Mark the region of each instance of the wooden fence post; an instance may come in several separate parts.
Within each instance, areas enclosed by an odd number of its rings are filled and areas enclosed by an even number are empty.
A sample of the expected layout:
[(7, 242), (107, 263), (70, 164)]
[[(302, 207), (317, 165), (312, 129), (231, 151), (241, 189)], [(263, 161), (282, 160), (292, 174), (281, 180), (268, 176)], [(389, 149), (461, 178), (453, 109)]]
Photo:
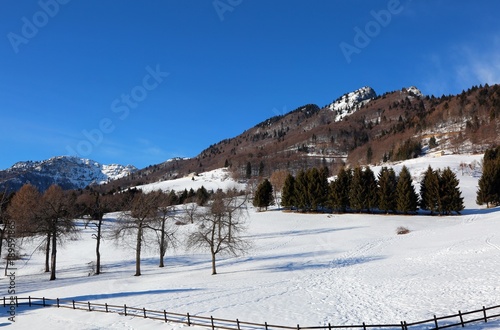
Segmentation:
[(108, 312), (108, 306), (106, 302), (105, 304), (105, 310), (107, 314)]
[(56, 298), (57, 305), (58, 309), (60, 306), (60, 302), (59, 298)]
[(236, 318), (237, 328), (238, 330), (242, 330), (240, 328), (240, 321), (237, 319)]
[(28, 297), (29, 303), (29, 307), (31, 307), (32, 306), (31, 301), (31, 296)]
[(332, 324), (328, 323), (328, 329), (331, 330), (331, 325)]
[(164, 317), (166, 323), (167, 321), (167, 315), (166, 310), (162, 311), (164, 312)]
[(268, 330), (268, 325), (266, 321), (265, 324), (265, 329)]
[(363, 325), (363, 329), (366, 330), (367, 329), (364, 321), (362, 324)]
[(484, 322), (487, 323), (487, 319), (489, 318), (487, 318), (486, 309), (484, 305), (483, 307), (483, 312), (484, 318)]
[(15, 295), (16, 307), (19, 307), (18, 301), (18, 297), (16, 296)]
[(211, 326), (212, 330), (214, 330), (215, 329), (214, 324), (213, 316), (210, 316), (211, 322)]
[(190, 316), (188, 312), (187, 315), (187, 325), (190, 326), (191, 324), (190, 320)]
[(43, 299), (43, 307), (45, 307), (46, 306), (45, 301), (45, 297), (41, 298)]
[(436, 315), (434, 315), (434, 319), (435, 327), (436, 330), (439, 330), (439, 328)]
[(297, 326), (297, 330), (300, 330), (300, 327), (298, 323)]
[(91, 310), (91, 304), (92, 303), (88, 302), (88, 308), (90, 312)]
[(465, 323), (464, 325), (462, 314), (460, 310), (459, 310), (458, 314), (459, 313), (460, 320), (462, 327), (465, 327)]
[(75, 300), (72, 300), (72, 305), (73, 309), (76, 309), (75, 304)]
[(124, 304), (124, 315), (127, 316), (127, 313), (126, 304)]
[(5, 309), (6, 305), (6, 298), (4, 295), (3, 300), (3, 306)]

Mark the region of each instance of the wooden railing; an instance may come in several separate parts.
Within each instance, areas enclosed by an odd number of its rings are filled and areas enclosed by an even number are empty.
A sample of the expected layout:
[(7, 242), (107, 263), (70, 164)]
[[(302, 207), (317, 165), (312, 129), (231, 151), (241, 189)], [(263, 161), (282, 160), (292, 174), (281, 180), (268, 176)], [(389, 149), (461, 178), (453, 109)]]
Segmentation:
[(16, 307), (23, 306), (36, 306), (65, 308), (98, 312), (115, 313), (127, 316), (141, 317), (166, 322), (182, 323), (191, 326), (200, 326), (212, 329), (243, 330), (250, 330), (263, 329), (267, 330), (276, 329), (302, 330), (315, 329), (319, 330), (344, 329), (400, 329), (404, 330), (413, 329), (427, 329), (436, 330), (457, 327), (463, 327), (467, 324), (483, 322), (487, 322), (492, 319), (500, 318), (500, 305), (466, 312), (460, 311), (456, 314), (440, 317), (435, 316), (431, 319), (417, 322), (409, 323), (402, 321), (398, 324), (388, 324), (370, 325), (363, 323), (360, 325), (349, 325), (337, 326), (329, 324), (322, 326), (300, 326), (298, 323), (295, 327), (269, 324), (266, 321), (264, 324), (217, 318), (186, 314), (175, 313), (171, 312), (132, 307), (125, 305), (115, 305), (76, 301), (75, 300), (26, 297), (3, 297), (3, 307), (10, 307), (13, 303)]

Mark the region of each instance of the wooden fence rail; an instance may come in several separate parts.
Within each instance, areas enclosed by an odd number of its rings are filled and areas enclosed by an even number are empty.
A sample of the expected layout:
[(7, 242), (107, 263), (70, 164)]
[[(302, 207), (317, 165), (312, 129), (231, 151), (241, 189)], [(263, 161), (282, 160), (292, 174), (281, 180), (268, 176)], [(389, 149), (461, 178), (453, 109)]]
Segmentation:
[(363, 323), (360, 325), (347, 325), (337, 326), (329, 324), (322, 326), (300, 326), (298, 323), (295, 327), (269, 324), (266, 322), (263, 324), (218, 318), (194, 315), (169, 312), (132, 307), (125, 305), (116, 305), (95, 303), (56, 298), (35, 298), (30, 296), (28, 297), (15, 297), (15, 301), (8, 297), (3, 297), (3, 308), (8, 307), (14, 303), (17, 307), (21, 305), (30, 307), (35, 306), (64, 308), (97, 312), (111, 313), (115, 313), (128, 316), (147, 318), (166, 322), (181, 323), (190, 326), (200, 326), (212, 329), (241, 330), (255, 330), (259, 329), (272, 330), (276, 329), (295, 330), (320, 330), (343, 329), (400, 329), (404, 330), (415, 329), (427, 329), (434, 330), (445, 329), (455, 327), (465, 327), (466, 324), (483, 322), (487, 322), (492, 319), (500, 318), (500, 305), (491, 307), (487, 307), (473, 311), (462, 312), (460, 311), (456, 314), (440, 317), (435, 316), (431, 319), (417, 322), (409, 323), (402, 321), (398, 324), (390, 324), (370, 325)]

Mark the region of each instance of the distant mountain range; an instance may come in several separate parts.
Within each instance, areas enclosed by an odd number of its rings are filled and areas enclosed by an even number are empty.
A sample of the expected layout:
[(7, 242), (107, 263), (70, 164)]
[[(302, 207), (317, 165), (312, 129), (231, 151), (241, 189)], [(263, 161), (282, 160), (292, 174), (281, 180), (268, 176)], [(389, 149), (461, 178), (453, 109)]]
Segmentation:
[(17, 189), (28, 181), (43, 190), (55, 182), (66, 189), (82, 188), (90, 184), (99, 184), (102, 191), (119, 190), (134, 186), (182, 177), (193, 172), (203, 172), (224, 167), (229, 168), (235, 178), (267, 176), (277, 169), (286, 169), (292, 172), (315, 166), (327, 166), (333, 174), (343, 164), (378, 164), (388, 161), (394, 161), (402, 149), (418, 145), (422, 152), (445, 150), (449, 153), (478, 153), (493, 145), (500, 145), (500, 85), (473, 86), (457, 95), (424, 96), (417, 87), (412, 86), (380, 95), (367, 86), (343, 95), (321, 108), (315, 104), (307, 104), (285, 114), (269, 118), (233, 137), (209, 146), (194, 158), (176, 158), (138, 170), (134, 166), (102, 165), (93, 161), (71, 157), (56, 157), (42, 162), (21, 162), (4, 171), (0, 171), (0, 188), (7, 186), (11, 189)]
[(64, 156), (60, 156), (41, 161), (32, 161), (18, 162), (8, 169), (0, 171), (0, 187), (1, 191), (7, 190), (12, 191), (18, 190), (24, 183), (29, 183), (37, 187), (41, 191), (45, 191), (51, 184), (57, 184), (64, 189), (81, 189), (93, 184), (102, 184), (109, 181), (125, 177), (137, 171), (136, 167), (129, 165), (125, 166), (116, 164), (106, 165), (87, 159)]

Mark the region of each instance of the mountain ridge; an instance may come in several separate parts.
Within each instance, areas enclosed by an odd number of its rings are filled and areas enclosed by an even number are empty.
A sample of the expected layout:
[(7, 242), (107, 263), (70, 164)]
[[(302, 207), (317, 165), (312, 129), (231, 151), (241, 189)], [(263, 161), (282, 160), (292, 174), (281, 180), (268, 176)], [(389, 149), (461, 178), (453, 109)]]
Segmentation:
[[(380, 164), (393, 159), (405, 145), (419, 145), (421, 150), (430, 150), (430, 139), (434, 137), (432, 151), (447, 150), (453, 153), (469, 153), (480, 152), (495, 144), (500, 144), (500, 136), (496, 133), (500, 123), (500, 85), (480, 85), (456, 95), (424, 96), (418, 88), (411, 86), (379, 95), (370, 87), (366, 86), (341, 96), (331, 103), (321, 108), (315, 104), (305, 104), (287, 113), (269, 118), (231, 138), (225, 139), (211, 145), (192, 158), (175, 158), (134, 171), (120, 177), (112, 176), (113, 180), (93, 180), (97, 182), (105, 182), (101, 188), (103, 192), (121, 190), (138, 185), (183, 177), (188, 174), (208, 171), (224, 167), (229, 168), (235, 178), (269, 177), (274, 170), (287, 170), (293, 173), (305, 168), (327, 166), (332, 174), (346, 164)], [(4, 179), (0, 170), (0, 183)]]
[(24, 183), (30, 183), (37, 187), (40, 191), (45, 191), (51, 184), (57, 184), (66, 189), (82, 189), (93, 184), (102, 184), (112, 180), (120, 179), (133, 173), (139, 170), (134, 166), (130, 165), (110, 164), (101, 164), (93, 160), (71, 156), (56, 156), (45, 160), (37, 161), (23, 161), (17, 162), (7, 169), (0, 171), (0, 189), (9, 191), (18, 190)]

